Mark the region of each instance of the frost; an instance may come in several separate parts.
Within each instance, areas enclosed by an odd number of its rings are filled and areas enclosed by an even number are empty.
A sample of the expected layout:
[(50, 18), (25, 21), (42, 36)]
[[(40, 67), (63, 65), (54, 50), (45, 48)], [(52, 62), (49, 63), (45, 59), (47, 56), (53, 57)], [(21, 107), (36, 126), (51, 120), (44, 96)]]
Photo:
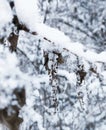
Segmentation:
[[(105, 1), (102, 0), (98, 1), (90, 1), (82, 0), (84, 1), (56, 0), (57, 1), (50, 0), (46, 1), (40, 0), (0, 0), (0, 10), (3, 15), (1, 15), (0, 24), (0, 94), (0, 111), (8, 109), (7, 114), (13, 106), (18, 107), (18, 118), (24, 119), (20, 126), (20, 130), (89, 130), (104, 130), (106, 122), (105, 120), (106, 116), (106, 79), (106, 61), (105, 38)], [(24, 99), (23, 95), (20, 100), (16, 100), (16, 96), (13, 91), (17, 88), (20, 92), (23, 87), (25, 90), (25, 103), (21, 106), (19, 101)], [(11, 42), (8, 42), (9, 36), (14, 33), (18, 39), (17, 43), (13, 36)], [(12, 22), (13, 14), (14, 14), (18, 17), (19, 21)], [(11, 53), (10, 49), (13, 45), (17, 44), (15, 50)], [(9, 4), (16, 3), (12, 10), (9, 5)], [(1, 130), (7, 129), (4, 126), (0, 126)], [(98, 46), (99, 41), (102, 46), (98, 50)], [(10, 115), (15, 113), (14, 109)], [(18, 31), (14, 31), (15, 28)], [(0, 116), (2, 117), (2, 112)]]

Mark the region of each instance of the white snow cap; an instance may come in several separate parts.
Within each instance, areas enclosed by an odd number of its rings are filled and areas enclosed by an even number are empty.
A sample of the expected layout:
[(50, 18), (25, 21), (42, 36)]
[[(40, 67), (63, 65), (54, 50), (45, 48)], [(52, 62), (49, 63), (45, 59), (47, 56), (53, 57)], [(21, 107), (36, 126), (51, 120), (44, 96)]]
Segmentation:
[(36, 29), (38, 33), (39, 34), (44, 37), (45, 37), (49, 40), (51, 40), (51, 41), (56, 43), (60, 43), (60, 45), (61, 47), (63, 43), (64, 44), (70, 42), (70, 38), (67, 36), (62, 32), (57, 29), (50, 27), (42, 23), (38, 23)]
[(36, 31), (34, 30), (36, 26), (36, 22), (37, 24), (40, 20), (38, 8), (38, 1), (36, 0), (14, 0), (16, 12), (18, 17), (20, 21), (21, 22), (27, 26), (31, 31)]
[(0, 18), (0, 28), (4, 27), (6, 24), (12, 21), (13, 15), (12, 17), (12, 12), (8, 2), (6, 1), (8, 0), (0, 0), (0, 15), (1, 13)]
[(65, 35), (65, 34), (57, 29), (52, 28), (42, 23), (40, 19), (41, 17), (38, 10), (38, 1), (36, 0), (14, 0), (15, 4), (16, 12), (20, 22), (21, 22), (27, 26), (30, 30), (30, 31), (35, 32), (37, 32), (40, 36), (45, 37), (49, 40), (51, 40), (52, 42), (56, 42), (59, 43), (57, 42), (61, 43), (68, 42), (71, 40), (66, 36)]

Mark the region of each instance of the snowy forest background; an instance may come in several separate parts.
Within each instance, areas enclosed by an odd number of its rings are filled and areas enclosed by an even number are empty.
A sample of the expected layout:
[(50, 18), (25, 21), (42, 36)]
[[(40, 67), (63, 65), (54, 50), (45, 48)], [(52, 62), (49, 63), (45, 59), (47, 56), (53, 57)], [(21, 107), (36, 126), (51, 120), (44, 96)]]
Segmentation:
[(0, 0), (0, 123), (0, 130), (72, 130), (106, 130), (106, 0), (37, 0)]

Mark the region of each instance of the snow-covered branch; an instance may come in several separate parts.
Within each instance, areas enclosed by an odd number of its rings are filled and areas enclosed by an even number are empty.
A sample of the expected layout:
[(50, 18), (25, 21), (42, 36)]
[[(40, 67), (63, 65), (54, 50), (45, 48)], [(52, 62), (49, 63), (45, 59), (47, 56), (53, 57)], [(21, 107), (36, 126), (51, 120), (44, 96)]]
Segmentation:
[(96, 52), (89, 50), (91, 49), (86, 49), (86, 47), (85, 47), (80, 43), (76, 43), (71, 41), (68, 36), (67, 36), (62, 32), (58, 30), (53, 28), (46, 25), (41, 22), (38, 21), (40, 21), (39, 18), (40, 17), (39, 14), (37, 5), (37, 1), (35, 0), (28, 1), (22, 0), (15, 0), (15, 4), (16, 12), (20, 22), (21, 22), (26, 25), (26, 26), (31, 32), (35, 32), (39, 35), (46, 38), (47, 39), (53, 43), (57, 44), (56, 45), (66, 49), (73, 53), (74, 53), (79, 56), (84, 58), (91, 62), (106, 62), (106, 52), (102, 52), (99, 54), (97, 54)]

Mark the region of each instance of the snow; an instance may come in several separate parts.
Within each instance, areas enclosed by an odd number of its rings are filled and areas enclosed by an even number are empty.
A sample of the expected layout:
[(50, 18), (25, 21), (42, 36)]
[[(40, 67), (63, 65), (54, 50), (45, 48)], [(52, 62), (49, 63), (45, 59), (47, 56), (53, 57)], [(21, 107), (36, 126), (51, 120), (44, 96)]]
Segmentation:
[[(25, 124), (25, 123), (27, 124), (31, 119), (34, 123), (36, 121), (38, 122), (38, 126), (40, 130), (45, 130), (42, 126), (42, 116), (37, 112), (33, 109), (33, 105), (37, 96), (37, 99), (40, 95), (38, 90), (40, 89), (40, 84), (41, 80), (42, 82), (46, 81), (49, 82), (48, 78), (47, 77), (42, 75), (37, 77), (33, 76), (30, 77), (29, 75), (22, 73), (19, 69), (18, 65), (18, 61), (15, 53), (9, 53), (11, 52), (7, 49), (9, 48), (4, 48), (1, 44), (0, 49), (0, 93), (0, 109), (2, 109), (8, 106), (9, 103), (13, 104), (17, 104), (16, 100), (11, 102), (11, 101), (13, 97), (12, 93), (14, 89), (18, 87), (18, 88), (21, 87), (25, 86), (27, 98), (26, 99), (26, 104), (22, 109), (20, 112), (22, 116), (24, 116), (24, 127), (28, 127)], [(2, 130), (2, 126), (0, 126), (0, 129)], [(33, 85), (34, 83), (34, 89), (33, 87), (32, 83)], [(7, 64), (8, 62), (8, 66)], [(32, 93), (33, 91), (33, 95)], [(29, 111), (30, 109), (30, 113)], [(22, 110), (22, 114), (21, 112)]]
[(23, 82), (22, 84), (18, 78), (17, 80), (17, 75), (18, 75), (22, 72), (20, 72), (18, 67), (17, 66), (18, 63), (15, 53), (11, 54), (9, 50), (7, 49), (9, 48), (5, 48), (2, 46), (0, 46), (0, 91), (3, 91), (4, 89), (7, 91), (5, 92), (9, 94), (8, 98), (6, 94), (0, 93), (0, 108), (2, 108), (6, 107), (11, 100), (11, 96), (13, 89), (14, 89), (18, 86), (19, 82), (22, 86)]
[(38, 11), (37, 2), (37, 0), (15, 0), (15, 6), (17, 15), (20, 21), (21, 22), (27, 26), (30, 30), (30, 31), (34, 32), (33, 31), (38, 33), (41, 36), (48, 38), (48, 40), (51, 40), (53, 42), (58, 42), (64, 44), (62, 43), (69, 42), (70, 40), (67, 36), (66, 37), (64, 33), (56, 29), (50, 27), (42, 23), (40, 19), (40, 15)]
[(68, 43), (66, 42), (70, 42), (70, 40), (68, 36), (67, 36), (62, 32), (57, 29), (50, 27), (42, 23), (38, 23), (36, 29), (37, 33), (41, 36), (45, 37), (52, 42), (63, 44)]
[[(103, 71), (101, 74), (103, 77), (102, 85), (103, 83), (106, 87), (106, 74), (106, 71)], [(106, 92), (106, 88), (105, 86), (104, 88)]]
[(59, 69), (57, 73), (58, 75), (66, 77), (69, 82), (73, 84), (75, 84), (77, 80), (76, 78), (76, 74), (74, 73), (69, 73), (69, 72), (65, 70), (61, 70)]
[[(18, 86), (19, 87), (25, 86), (27, 98), (26, 96), (26, 105), (21, 109), (20, 114), (24, 119), (24, 124), (27, 124), (26, 125), (32, 121), (33, 122), (37, 121), (38, 122), (38, 126), (40, 130), (44, 130), (47, 129), (42, 127), (43, 121), (43, 117), (40, 112), (38, 112), (37, 108), (34, 108), (36, 98), (42, 97), (43, 99), (42, 93), (39, 92), (43, 89), (42, 88), (46, 86), (48, 90), (45, 91), (50, 92), (49, 75), (43, 74), (40, 75), (36, 74), (33, 76), (26, 72), (25, 74), (19, 70), (18, 60), (15, 54), (13, 53), (11, 54), (7, 48), (4, 50), (3, 46), (0, 46), (0, 91), (5, 90), (5, 92), (9, 94), (8, 98), (7, 95), (3, 93), (0, 94), (0, 105), (1, 103), (0, 108), (2, 108), (6, 107), (11, 100), (11, 98), (12, 90)], [(80, 43), (71, 41), (69, 37), (67, 36), (62, 32), (57, 29), (48, 26), (44, 24), (40, 21), (40, 18), (37, 5), (37, 0), (14, 0), (15, 2), (16, 12), (21, 23), (26, 25), (30, 30), (31, 32), (34, 31), (38, 33), (39, 37), (35, 35), (35, 39), (40, 37), (41, 38), (42, 38), (44, 42), (41, 42), (43, 47), (49, 49), (55, 49), (55, 48), (61, 52), (63, 50), (59, 48), (65, 48), (76, 55), (89, 61), (94, 63), (95, 62), (106, 62), (106, 53), (105, 51), (98, 54), (94, 51), (90, 51), (90, 49), (88, 49), (83, 45)], [(75, 92), (71, 91), (70, 94), (74, 92), (76, 97), (77, 93), (78, 92), (82, 91), (84, 103), (84, 105), (82, 106), (86, 107), (86, 110), (88, 109), (87, 107), (91, 106), (93, 104), (89, 104), (89, 106), (87, 106), (87, 102), (92, 102), (92, 100), (95, 100), (94, 96), (98, 96), (103, 95), (103, 94), (100, 87), (101, 87), (101, 83), (99, 79), (96, 74), (95, 74), (91, 76), (88, 71), (89, 71), (89, 67), (88, 62), (83, 62), (85, 69), (87, 73), (87, 78), (86, 76), (85, 81), (80, 88), (79, 86)], [(62, 113), (60, 113), (60, 116), (56, 115), (47, 115), (46, 119), (52, 124), (56, 124), (59, 120), (59, 118), (64, 120), (66, 124), (70, 125), (70, 123), (72, 123), (77, 126), (79, 126), (80, 122), (84, 122), (81, 124), (79, 129), (83, 130), (82, 126), (83, 128), (86, 122), (84, 117), (83, 119), (83, 114), (78, 110), (77, 109), (81, 108), (80, 104), (81, 103), (77, 101), (77, 103), (75, 102), (74, 106), (75, 107), (71, 106), (72, 111), (68, 111), (67, 114), (68, 113), (66, 117), (62, 117)], [(35, 49), (34, 46), (38, 42), (34, 41), (34, 45), (31, 40), (33, 39), (32, 36), (30, 42), (27, 41), (29, 40), (24, 39), (23, 38), (24, 42), (21, 42), (19, 37), (19, 39), (18, 48), (22, 50), (33, 63), (34, 60), (35, 62), (38, 57), (35, 52), (36, 47)], [(71, 83), (71, 89), (75, 89), (76, 83), (77, 83), (77, 79), (75, 71), (71, 68), (72, 70), (70, 74), (68, 70), (66, 70), (58, 69), (58, 70), (57, 74), (64, 77), (69, 81), (61, 81), (67, 85), (63, 85), (64, 89), (68, 85), (66, 83)], [(4, 27), (3, 26), (12, 20), (12, 17), (11, 10), (6, 0), (0, 0), (1, 4), (0, 6), (0, 10), (3, 11), (4, 16), (1, 16), (0, 26)], [(99, 109), (94, 109), (97, 107), (94, 107), (93, 112), (88, 117), (87, 121), (94, 121), (94, 119), (98, 121), (105, 115), (105, 111), (99, 116), (97, 118), (93, 118), (93, 113), (98, 114)], [(99, 72), (102, 76), (103, 84), (106, 85), (106, 71), (101, 71), (102, 66), (98, 64), (97, 67), (97, 72)], [(60, 95), (61, 99), (65, 99), (67, 96), (66, 94), (61, 92)], [(52, 42), (45, 42), (43, 38), (41, 37), (46, 37), (47, 39), (51, 41)], [(43, 110), (43, 107), (47, 108), (47, 111), (52, 111), (47, 106), (43, 106), (42, 108)], [(91, 101), (87, 98), (87, 94), (92, 97)], [(104, 92), (106, 92), (106, 86), (104, 86)], [(38, 103), (42, 105), (44, 105), (42, 101)], [(40, 86), (44, 81), (45, 85)], [(66, 109), (62, 111), (64, 111), (64, 113), (66, 113)], [(28, 67), (31, 69), (30, 64)], [(65, 128), (63, 129), (69, 129), (67, 128), (69, 127)], [(24, 61), (24, 57), (22, 60)], [(74, 63), (72, 64), (76, 64), (78, 63)], [(71, 97), (70, 100), (72, 100)], [(43, 57), (42, 55), (41, 58)]]
[(106, 62), (106, 52), (104, 51), (98, 54), (95, 52), (88, 49), (83, 45), (81, 43), (75, 42), (68, 42), (70, 43), (66, 42), (64, 42), (66, 43), (61, 45), (61, 44), (58, 45), (62, 46), (62, 47), (67, 49), (71, 52), (75, 54), (80, 57), (82, 57), (87, 60), (91, 62)]
[(92, 95), (97, 95), (98, 91), (98, 90), (100, 87), (100, 81), (99, 83), (98, 79), (94, 79), (96, 80), (91, 84), (89, 86), (89, 91), (92, 91)]
[(37, 0), (15, 0), (15, 6), (17, 15), (20, 21), (21, 22), (27, 26), (30, 30), (32, 32), (37, 32), (39, 36), (45, 37), (49, 40), (55, 43), (55, 44), (67, 49), (71, 52), (74, 53), (79, 56), (82, 57), (86, 58), (88, 61), (95, 62), (106, 62), (106, 52), (102, 52), (99, 54), (95, 53), (97, 52), (90, 51), (88, 48), (88, 50), (80, 43), (76, 42), (72, 42), (69, 38), (68, 36), (67, 36), (62, 32), (57, 29), (50, 27), (44, 24), (40, 21), (40, 15), (38, 11), (37, 2)]
[(11, 9), (7, 1), (8, 0), (0, 0), (0, 15), (1, 13), (0, 18), (0, 28), (5, 27), (5, 25), (12, 21), (12, 17), (13, 18)]
[(26, 0), (28, 1), (24, 0), (14, 0), (15, 4), (15, 7), (17, 15), (21, 23), (25, 24), (31, 31), (35, 31), (36, 27), (36, 22), (37, 24), (40, 20), (38, 9), (37, 2), (37, 0)]

